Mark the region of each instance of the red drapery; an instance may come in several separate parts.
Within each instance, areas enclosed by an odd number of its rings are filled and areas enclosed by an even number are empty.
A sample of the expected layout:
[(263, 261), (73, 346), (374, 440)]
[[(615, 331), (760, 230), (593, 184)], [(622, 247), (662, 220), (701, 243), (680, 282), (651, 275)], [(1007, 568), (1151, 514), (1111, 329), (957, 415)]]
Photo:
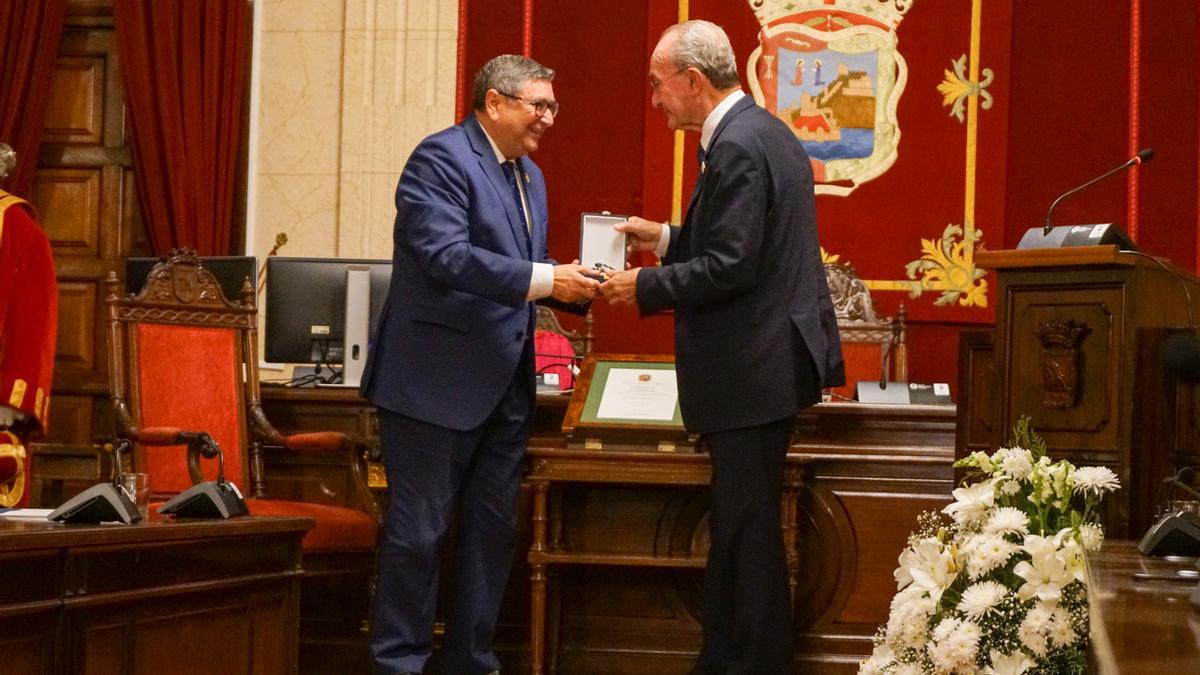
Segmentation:
[(17, 164), (6, 179), (0, 180), (0, 188), (22, 197), (29, 198), (43, 127), (48, 96), (57, 57), (65, 8), (64, 0), (0, 0), (0, 140), (9, 144), (17, 153)]
[(160, 0), (115, 0), (114, 9), (119, 53), (130, 114), (139, 197), (152, 249), (159, 255), (178, 247), (194, 248), (202, 255), (224, 255), (232, 252), (231, 232), (236, 198), (244, 120), (243, 111), (249, 67), (251, 4), (245, 0), (196, 0), (164, 2)]

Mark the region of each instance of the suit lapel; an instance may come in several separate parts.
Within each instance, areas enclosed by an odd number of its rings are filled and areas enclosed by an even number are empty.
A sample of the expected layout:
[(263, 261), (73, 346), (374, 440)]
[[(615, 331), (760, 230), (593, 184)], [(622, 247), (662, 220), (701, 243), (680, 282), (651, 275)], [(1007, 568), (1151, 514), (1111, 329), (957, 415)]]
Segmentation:
[(712, 151), (716, 146), (717, 140), (723, 131), (737, 115), (741, 114), (755, 105), (754, 100), (747, 94), (737, 101), (726, 113), (718, 125), (709, 141), (709, 145), (706, 151), (706, 160), (701, 172), (697, 178), (693, 192), (686, 211), (683, 226), (680, 232), (681, 238), (686, 236), (686, 239), (681, 239), (681, 245), (690, 242), (690, 233), (687, 225), (691, 222), (706, 175), (707, 167), (712, 164), (708, 160), (712, 155)]
[(531, 257), (528, 248), (525, 226), (517, 209), (511, 189), (489, 141), (474, 114), (472, 112), (463, 123), (470, 145), (478, 157), (478, 162), (494, 191), (497, 199), (504, 209), (516, 248), (527, 260)]

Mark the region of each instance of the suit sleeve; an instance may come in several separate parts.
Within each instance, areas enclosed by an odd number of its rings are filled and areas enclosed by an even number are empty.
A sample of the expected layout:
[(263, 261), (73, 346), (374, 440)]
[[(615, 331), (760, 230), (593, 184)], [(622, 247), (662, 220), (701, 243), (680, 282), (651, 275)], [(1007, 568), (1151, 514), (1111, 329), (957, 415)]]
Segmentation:
[(397, 245), (407, 245), (430, 277), (449, 287), (511, 306), (525, 304), (532, 273), (532, 262), (474, 245), (470, 234), (471, 210), (482, 206), (472, 203), (462, 163), (445, 144), (426, 141), (411, 156), (398, 186), (396, 200), (404, 224), (396, 230)]
[(697, 306), (716, 302), (742, 294), (754, 286), (758, 278), (766, 218), (767, 189), (762, 160), (750, 149), (733, 142), (722, 143), (722, 161), (710, 163), (702, 188), (703, 212), (694, 216), (687, 226), (695, 229), (690, 235), (699, 252), (686, 261), (670, 262), (679, 258), (679, 238), (674, 231), (666, 260), (667, 265), (642, 269), (637, 278), (637, 298), (642, 311), (652, 311), (677, 306)]

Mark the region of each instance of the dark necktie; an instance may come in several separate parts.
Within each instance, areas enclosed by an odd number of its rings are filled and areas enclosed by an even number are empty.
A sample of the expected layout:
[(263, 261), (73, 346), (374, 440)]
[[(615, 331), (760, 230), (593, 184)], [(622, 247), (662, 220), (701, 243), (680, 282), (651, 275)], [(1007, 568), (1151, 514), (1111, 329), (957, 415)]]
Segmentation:
[(509, 160), (502, 163), (502, 168), (513, 194), (514, 200), (519, 214), (527, 232), (530, 230), (529, 220), (525, 211), (524, 202), (521, 196), (521, 192), (517, 182), (520, 173), (516, 166), (516, 160)]
[(697, 163), (702, 173), (704, 169), (704, 165), (706, 157), (706, 152), (702, 145), (697, 145)]

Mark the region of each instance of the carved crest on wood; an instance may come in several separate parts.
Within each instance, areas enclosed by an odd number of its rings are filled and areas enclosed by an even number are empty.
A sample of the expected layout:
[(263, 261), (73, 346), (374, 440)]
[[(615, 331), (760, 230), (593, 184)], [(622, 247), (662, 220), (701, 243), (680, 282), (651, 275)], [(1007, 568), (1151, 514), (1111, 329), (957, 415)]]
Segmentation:
[(1061, 410), (1073, 407), (1077, 404), (1082, 385), (1081, 376), (1082, 353), (1080, 347), (1091, 331), (1087, 324), (1068, 319), (1043, 321), (1039, 323), (1035, 333), (1042, 347), (1040, 366), (1042, 386), (1042, 405), (1047, 408)]
[(171, 250), (166, 258), (170, 266), (156, 266), (148, 276), (143, 293), (145, 298), (156, 301), (180, 302), (189, 304), (199, 302), (204, 304), (223, 305), (224, 303), (219, 284), (212, 273), (202, 267), (196, 251), (191, 249), (182, 248)]

